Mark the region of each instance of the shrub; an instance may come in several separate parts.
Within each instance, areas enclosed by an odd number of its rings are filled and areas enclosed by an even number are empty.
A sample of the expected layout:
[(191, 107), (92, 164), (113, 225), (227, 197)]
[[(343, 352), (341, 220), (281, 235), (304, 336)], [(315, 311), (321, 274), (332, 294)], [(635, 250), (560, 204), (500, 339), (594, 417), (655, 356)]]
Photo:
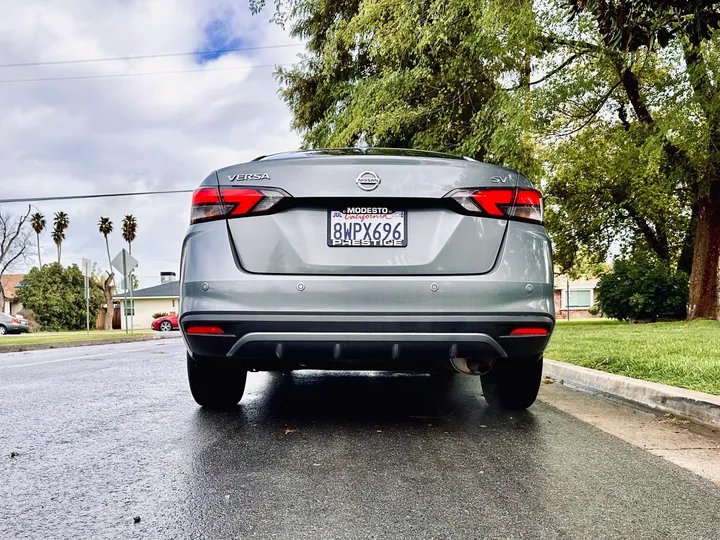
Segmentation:
[(588, 309), (588, 313), (593, 316), (595, 316), (599, 314), (600, 312), (600, 310), (596, 303), (595, 305), (594, 305), (589, 308)]
[(654, 321), (660, 318), (680, 319), (685, 317), (689, 292), (689, 277), (683, 272), (672, 269), (669, 265), (645, 253), (638, 253), (628, 258), (615, 261), (611, 272), (601, 277), (597, 287), (598, 307), (607, 316), (621, 320), (649, 320)]
[[(86, 305), (84, 295), (84, 278), (76, 264), (65, 268), (58, 263), (45, 264), (40, 268), (34, 267), (25, 275), (17, 294), (19, 302), (23, 304), (24, 308), (34, 313), (35, 320), (43, 330), (77, 330), (85, 328), (86, 320)], [(103, 295), (97, 287), (91, 284), (90, 289), (90, 320), (95, 321), (98, 310), (103, 302)]]
[(152, 316), (153, 319), (157, 319), (158, 318), (167, 316), (169, 314), (166, 312), (156, 312), (158, 313), (154, 313)]

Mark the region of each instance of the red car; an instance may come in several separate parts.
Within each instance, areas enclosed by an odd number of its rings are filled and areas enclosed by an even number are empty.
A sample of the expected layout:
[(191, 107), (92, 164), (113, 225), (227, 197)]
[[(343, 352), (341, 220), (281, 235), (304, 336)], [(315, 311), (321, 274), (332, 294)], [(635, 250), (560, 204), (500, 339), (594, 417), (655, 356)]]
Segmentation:
[(178, 330), (179, 328), (177, 314), (172, 314), (174, 315), (170, 315), (159, 317), (152, 322), (151, 327), (154, 330), (161, 331), (165, 332), (173, 330)]

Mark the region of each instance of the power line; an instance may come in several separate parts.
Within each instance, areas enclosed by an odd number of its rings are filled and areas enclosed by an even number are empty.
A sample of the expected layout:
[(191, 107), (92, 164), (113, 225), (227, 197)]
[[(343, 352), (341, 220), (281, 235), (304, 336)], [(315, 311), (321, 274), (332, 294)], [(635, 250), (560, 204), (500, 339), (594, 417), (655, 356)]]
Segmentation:
[(246, 69), (283, 67), (288, 64), (265, 64), (263, 65), (258, 65), (242, 66), (222, 68), (197, 69), (187, 70), (165, 71), (145, 72), (118, 74), (95, 75), (87, 76), (76, 76), (60, 77), (38, 78), (14, 79), (8, 79), (0, 80), (0, 83), (11, 83), (30, 82), (53, 81), (79, 80), (92, 79), (98, 79), (119, 78), (139, 76), (164, 75), (190, 73), (225, 71), (239, 70)]
[(88, 63), (145, 59), (191, 56), (198, 56), (212, 54), (222, 54), (226, 53), (272, 49), (304, 46), (300, 43), (294, 43), (292, 44), (285, 44), (262, 46), (221, 49), (213, 50), (156, 54), (116, 57), (107, 57), (83, 59), (31, 62), (0, 64), (0, 68), (57, 65)]
[(194, 191), (190, 189), (186, 190), (151, 191), (144, 192), (122, 193), (99, 194), (79, 195), (64, 196), (44, 197), (22, 198), (0, 199), (0, 204), (7, 203), (30, 202), (55, 201), (58, 200), (70, 200), (85, 199), (100, 198), (119, 197), (145, 195), (167, 194), (186, 193), (191, 193)]

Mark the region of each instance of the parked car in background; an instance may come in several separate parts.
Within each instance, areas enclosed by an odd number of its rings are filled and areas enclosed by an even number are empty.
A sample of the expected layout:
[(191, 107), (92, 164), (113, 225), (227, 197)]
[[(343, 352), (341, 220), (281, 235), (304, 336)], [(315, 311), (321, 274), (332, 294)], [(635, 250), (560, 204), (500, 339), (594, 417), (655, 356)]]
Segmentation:
[(179, 328), (177, 315), (168, 315), (166, 316), (158, 317), (151, 323), (151, 327), (153, 330), (167, 332), (167, 331), (178, 330)]
[(25, 333), (29, 332), (29, 326), (26, 320), (19, 317), (8, 315), (4, 313), (0, 313), (0, 335), (4, 335), (10, 333)]

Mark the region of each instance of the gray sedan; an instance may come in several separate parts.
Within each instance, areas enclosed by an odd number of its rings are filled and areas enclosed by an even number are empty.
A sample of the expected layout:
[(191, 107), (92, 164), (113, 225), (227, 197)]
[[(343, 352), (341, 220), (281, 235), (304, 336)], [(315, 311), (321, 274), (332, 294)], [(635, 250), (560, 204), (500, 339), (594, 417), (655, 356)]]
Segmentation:
[(525, 409), (535, 401), (542, 377), (543, 353), (555, 324), (551, 243), (543, 225), (542, 195), (524, 175), (509, 169), (451, 155), (411, 150), (366, 147), (354, 149), (315, 150), (262, 157), (212, 172), (192, 194), (191, 224), (182, 247), (180, 325), (188, 350), (187, 368), (192, 395), (202, 407), (234, 407), (242, 397), (247, 371), (290, 371), (300, 369), (356, 369), (402, 371), (448, 371), (480, 376), (484, 397), (493, 408)]
[(29, 332), (29, 326), (21, 319), (15, 316), (8, 315), (4, 313), (0, 313), (0, 335), (4, 335), (10, 333), (24, 333)]

